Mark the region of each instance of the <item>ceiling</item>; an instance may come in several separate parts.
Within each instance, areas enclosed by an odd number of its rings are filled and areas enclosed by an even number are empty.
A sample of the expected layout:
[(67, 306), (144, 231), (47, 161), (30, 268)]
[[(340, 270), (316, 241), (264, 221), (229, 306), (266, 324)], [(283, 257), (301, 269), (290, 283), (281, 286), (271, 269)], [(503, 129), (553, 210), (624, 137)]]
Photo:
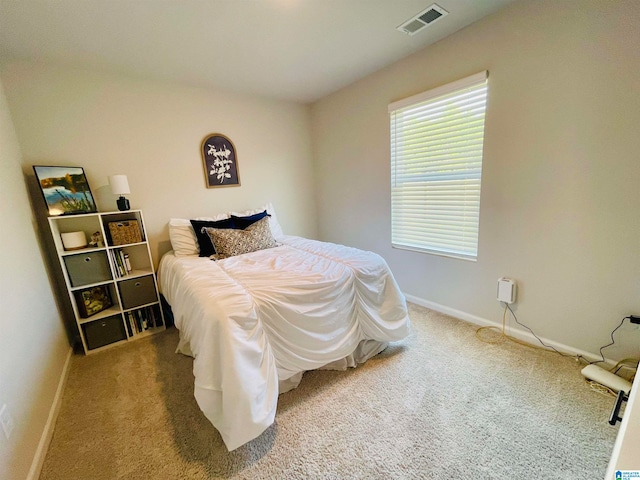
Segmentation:
[(459, 30), (508, 4), (514, 0), (434, 0), (450, 13), (412, 36), (397, 31), (396, 27), (434, 3), (429, 0), (0, 0), (0, 58), (13, 58), (121, 73), (140, 77), (173, 81), (196, 86), (227, 90), (305, 103), (313, 102), (355, 81)]

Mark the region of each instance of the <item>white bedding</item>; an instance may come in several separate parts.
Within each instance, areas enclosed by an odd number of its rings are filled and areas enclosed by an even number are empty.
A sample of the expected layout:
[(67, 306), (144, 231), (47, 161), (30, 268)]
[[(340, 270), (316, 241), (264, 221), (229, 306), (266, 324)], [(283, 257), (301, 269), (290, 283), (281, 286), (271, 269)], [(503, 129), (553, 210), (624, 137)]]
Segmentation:
[(410, 326), (405, 300), (385, 261), (377, 254), (343, 246), (284, 235), (279, 246), (217, 261), (193, 256), (177, 257), (171, 252), (163, 256), (159, 270), (160, 289), (172, 308), (176, 326), (180, 332), (178, 351), (194, 357), (195, 397), (200, 408), (220, 433), (228, 449), (233, 450), (258, 436), (274, 422), (278, 394), (297, 385), (304, 371), (323, 367), (342, 368), (360, 363), (384, 349), (387, 342), (400, 340), (408, 335)]

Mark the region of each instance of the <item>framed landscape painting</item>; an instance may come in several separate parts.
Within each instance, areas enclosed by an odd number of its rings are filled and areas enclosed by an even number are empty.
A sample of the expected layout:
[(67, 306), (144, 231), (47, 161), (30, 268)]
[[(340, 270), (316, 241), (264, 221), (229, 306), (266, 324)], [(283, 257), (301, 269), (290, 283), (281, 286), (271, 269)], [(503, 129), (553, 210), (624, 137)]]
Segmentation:
[(34, 171), (50, 215), (54, 216), (96, 212), (97, 208), (84, 172), (83, 168), (79, 167), (45, 166), (33, 166)]
[(240, 184), (236, 152), (233, 142), (227, 137), (221, 134), (211, 134), (203, 139), (201, 146), (201, 151), (205, 173), (206, 187), (210, 188), (226, 186), (239, 186)]

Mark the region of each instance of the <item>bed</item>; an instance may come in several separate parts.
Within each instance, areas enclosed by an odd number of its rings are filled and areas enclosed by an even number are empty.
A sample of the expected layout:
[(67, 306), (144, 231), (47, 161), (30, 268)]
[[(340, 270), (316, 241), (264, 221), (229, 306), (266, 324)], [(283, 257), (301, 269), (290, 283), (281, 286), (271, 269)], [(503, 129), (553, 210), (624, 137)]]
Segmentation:
[[(171, 219), (170, 233), (173, 249), (162, 257), (159, 269), (160, 289), (171, 308), (181, 338), (176, 351), (194, 357), (195, 397), (202, 412), (220, 433), (228, 450), (233, 450), (257, 437), (274, 422), (278, 395), (297, 386), (305, 371), (322, 368), (343, 369), (356, 366), (382, 351), (389, 342), (401, 340), (409, 334), (410, 326), (405, 300), (386, 262), (377, 254), (349, 247), (283, 234), (271, 205), (263, 206), (266, 217), (239, 232), (224, 228), (215, 231), (216, 235), (252, 235), (261, 224), (273, 242), (269, 247), (223, 257), (199, 256), (201, 239), (194, 236), (195, 224), (189, 225), (186, 220)], [(215, 217), (204, 222), (217, 222), (226, 218), (252, 218), (263, 210), (262, 209)], [(201, 233), (213, 235), (211, 228), (203, 228)], [(220, 243), (212, 236), (212, 243), (220, 248)]]

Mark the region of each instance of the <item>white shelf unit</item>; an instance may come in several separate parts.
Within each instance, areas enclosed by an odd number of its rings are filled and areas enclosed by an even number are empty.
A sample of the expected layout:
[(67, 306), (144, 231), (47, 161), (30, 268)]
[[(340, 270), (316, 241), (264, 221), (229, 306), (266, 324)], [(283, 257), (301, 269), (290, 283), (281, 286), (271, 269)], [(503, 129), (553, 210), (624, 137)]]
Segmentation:
[[(68, 296), (71, 303), (85, 354), (90, 354), (165, 330), (165, 322), (160, 302), (154, 268), (141, 210), (128, 211), (102, 212), (52, 217), (48, 219), (53, 240), (64, 278)], [(89, 242), (94, 233), (99, 232), (104, 245), (69, 250), (65, 250), (60, 234), (83, 231)], [(141, 238), (120, 244), (112, 238), (109, 226), (112, 222), (122, 225), (135, 220), (138, 225)], [(107, 292), (111, 305), (89, 316), (83, 312), (84, 297)], [(120, 267), (126, 254), (129, 270)]]

